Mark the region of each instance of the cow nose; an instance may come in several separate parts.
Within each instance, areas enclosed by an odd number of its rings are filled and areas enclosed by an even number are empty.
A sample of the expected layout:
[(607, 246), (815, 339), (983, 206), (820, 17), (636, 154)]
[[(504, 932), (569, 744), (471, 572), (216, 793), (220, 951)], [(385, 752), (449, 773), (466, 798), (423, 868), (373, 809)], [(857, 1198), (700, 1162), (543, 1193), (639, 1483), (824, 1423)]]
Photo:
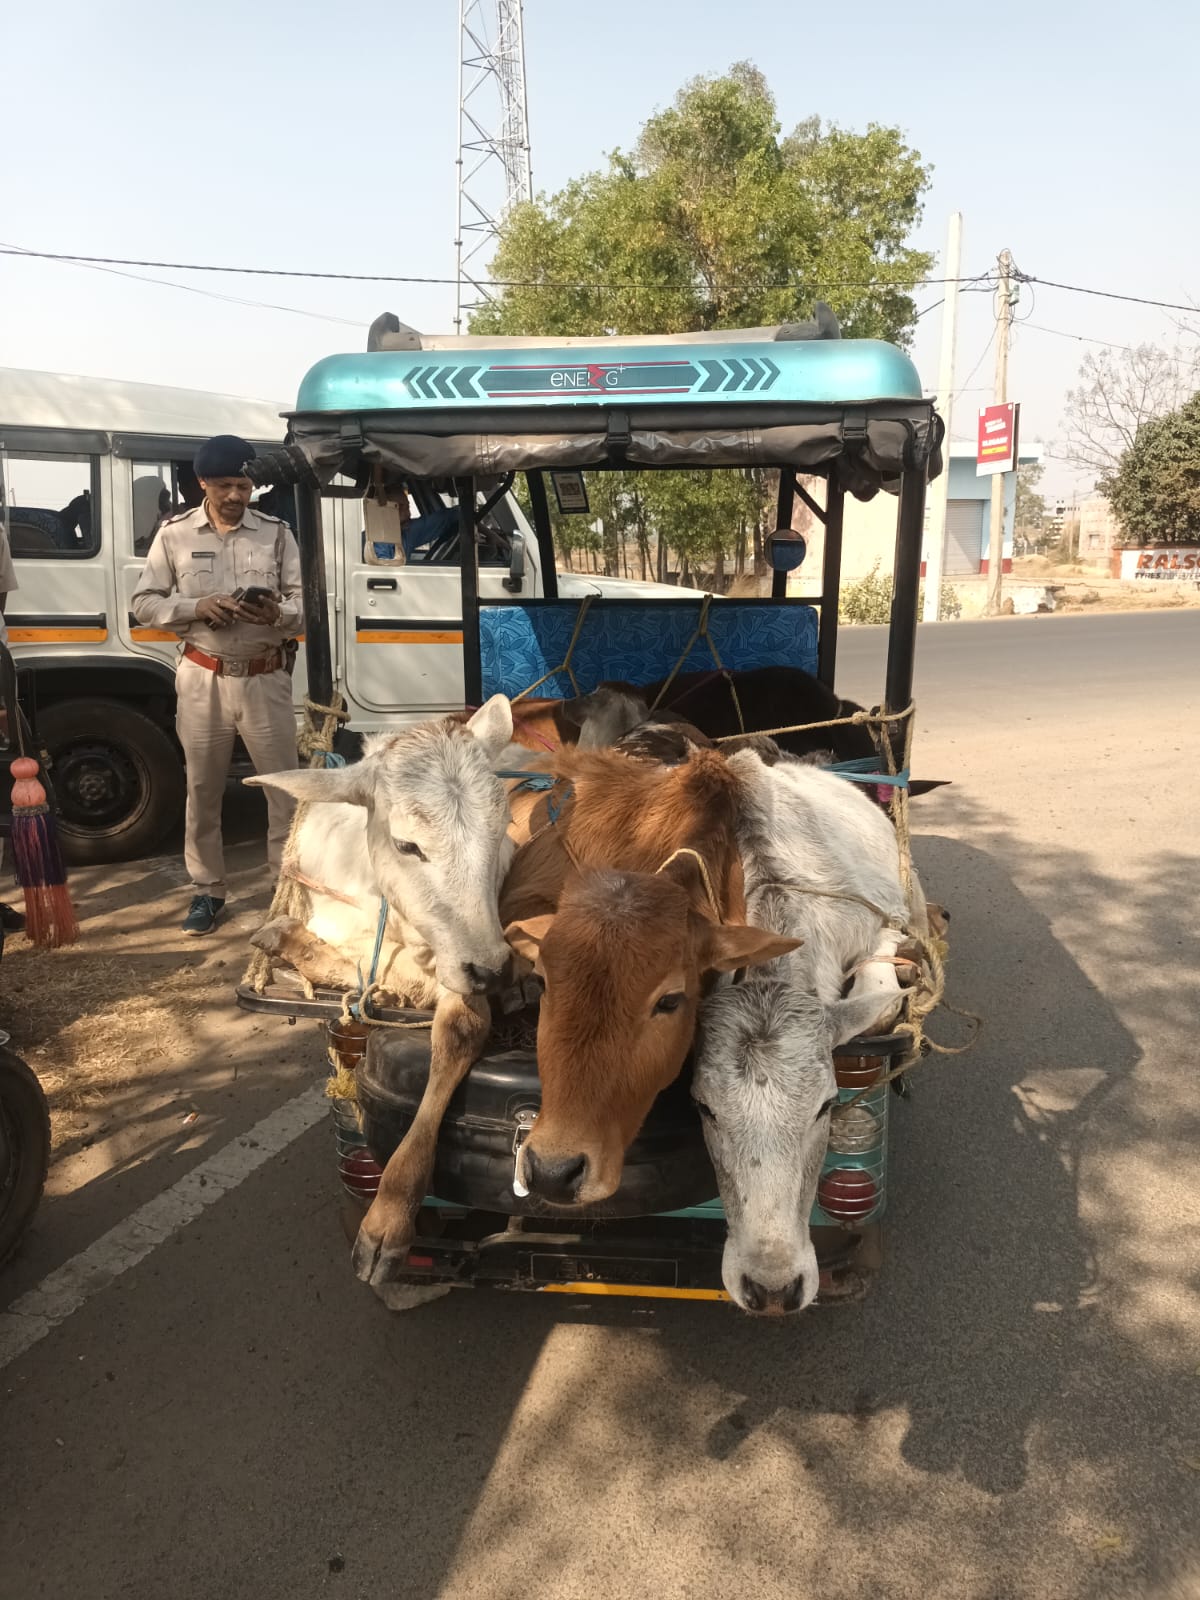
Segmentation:
[(587, 1157), (582, 1154), (547, 1159), (540, 1157), (534, 1148), (526, 1146), (524, 1165), (524, 1181), (530, 1192), (545, 1200), (559, 1204), (574, 1204), (587, 1167)]
[(743, 1296), (747, 1309), (759, 1313), (780, 1315), (795, 1312), (803, 1301), (805, 1286), (803, 1275), (799, 1275), (790, 1283), (781, 1288), (769, 1289), (747, 1276), (743, 1275), (741, 1284)]
[(473, 993), (483, 993), (495, 991), (501, 987), (504, 979), (504, 973), (499, 969), (487, 967), (471, 962), (466, 962), (463, 969), (471, 985)]

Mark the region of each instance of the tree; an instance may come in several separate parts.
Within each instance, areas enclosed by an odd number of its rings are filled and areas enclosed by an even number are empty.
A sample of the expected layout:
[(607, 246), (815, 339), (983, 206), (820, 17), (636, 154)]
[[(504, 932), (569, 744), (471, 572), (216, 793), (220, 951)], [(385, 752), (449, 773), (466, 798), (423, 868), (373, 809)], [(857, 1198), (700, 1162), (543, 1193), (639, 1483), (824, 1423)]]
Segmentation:
[(1014, 521), (1014, 531), (1031, 543), (1042, 530), (1045, 522), (1045, 498), (1036, 491), (1044, 473), (1044, 465), (1039, 462), (1032, 462), (1018, 467), (1016, 481), (1016, 497)]
[(743, 61), (723, 77), (694, 79), (682, 88), (671, 107), (647, 120), (632, 152), (613, 151), (606, 169), (585, 174), (555, 194), (514, 209), (502, 228), (491, 274), (510, 283), (471, 320), (474, 333), (570, 334), (672, 332), (774, 324), (808, 316), (817, 297), (832, 305), (847, 335), (906, 340), (916, 313), (908, 290), (930, 270), (933, 258), (905, 243), (921, 215), (930, 173), (897, 129), (872, 124), (860, 135), (809, 118), (782, 141), (773, 98), (760, 71)]
[[(933, 258), (906, 243), (921, 214), (930, 172), (899, 130), (873, 124), (858, 134), (810, 118), (782, 139), (774, 100), (760, 71), (742, 62), (721, 77), (692, 79), (670, 107), (648, 119), (631, 151), (613, 151), (604, 169), (584, 174), (558, 192), (515, 209), (504, 222), (491, 271), (502, 287), (472, 318), (472, 332), (555, 336), (678, 332), (775, 324), (808, 318), (818, 298), (832, 306), (846, 335), (907, 341), (916, 316), (910, 289), (929, 272)], [(729, 556), (744, 563), (751, 533), (760, 541), (765, 474), (691, 474), (686, 485), (670, 485), (675, 474), (640, 474), (628, 510), (645, 560), (651, 530), (678, 552), (682, 571), (701, 564), (721, 578)]]
[(1194, 356), (1145, 344), (1122, 352), (1106, 351), (1086, 356), (1079, 370), (1080, 386), (1068, 393), (1061, 453), (1067, 461), (1104, 479), (1115, 471), (1143, 425), (1178, 408), (1200, 381), (1200, 361)]
[(1200, 542), (1200, 392), (1174, 412), (1144, 423), (1104, 487), (1119, 522), (1132, 541), (1139, 543)]

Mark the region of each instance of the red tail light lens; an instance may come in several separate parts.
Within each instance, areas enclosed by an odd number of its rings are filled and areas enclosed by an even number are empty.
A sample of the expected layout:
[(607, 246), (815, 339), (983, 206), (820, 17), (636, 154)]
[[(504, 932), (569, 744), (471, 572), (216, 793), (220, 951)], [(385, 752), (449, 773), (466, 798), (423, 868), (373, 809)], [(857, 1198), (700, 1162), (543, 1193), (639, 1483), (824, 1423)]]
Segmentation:
[(339, 1161), (339, 1173), (343, 1185), (350, 1194), (361, 1199), (373, 1199), (377, 1193), (383, 1172), (367, 1148), (361, 1147), (341, 1154)]
[(875, 1209), (879, 1200), (879, 1189), (874, 1176), (863, 1168), (834, 1168), (823, 1174), (818, 1185), (817, 1201), (822, 1210), (830, 1217), (842, 1221), (853, 1221), (867, 1218)]
[(834, 1056), (835, 1079), (840, 1089), (863, 1089), (876, 1082), (884, 1070), (884, 1058), (877, 1056)]

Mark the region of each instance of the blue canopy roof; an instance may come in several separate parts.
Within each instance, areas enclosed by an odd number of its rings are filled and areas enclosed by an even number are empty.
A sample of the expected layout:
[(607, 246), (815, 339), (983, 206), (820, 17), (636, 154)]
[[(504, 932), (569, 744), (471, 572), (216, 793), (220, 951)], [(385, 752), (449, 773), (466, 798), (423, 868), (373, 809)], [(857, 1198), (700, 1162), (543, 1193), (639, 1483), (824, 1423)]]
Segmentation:
[(734, 342), (716, 338), (710, 343), (622, 344), (618, 339), (587, 345), (412, 351), (389, 350), (329, 356), (316, 364), (302, 380), (296, 414), (447, 411), (487, 408), (545, 408), (654, 403), (658, 406), (733, 403), (840, 407), (882, 401), (921, 401), (922, 391), (917, 370), (905, 352), (881, 340), (843, 340)]

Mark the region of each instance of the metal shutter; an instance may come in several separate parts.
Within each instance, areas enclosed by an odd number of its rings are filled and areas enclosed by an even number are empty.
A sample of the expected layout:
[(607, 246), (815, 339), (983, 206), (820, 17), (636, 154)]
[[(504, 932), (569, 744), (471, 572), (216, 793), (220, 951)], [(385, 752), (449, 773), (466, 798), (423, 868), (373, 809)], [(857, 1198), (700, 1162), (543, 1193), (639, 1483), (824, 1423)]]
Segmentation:
[(952, 500), (947, 502), (944, 572), (948, 577), (980, 573), (982, 558), (984, 513), (987, 508), (987, 501), (974, 499)]

